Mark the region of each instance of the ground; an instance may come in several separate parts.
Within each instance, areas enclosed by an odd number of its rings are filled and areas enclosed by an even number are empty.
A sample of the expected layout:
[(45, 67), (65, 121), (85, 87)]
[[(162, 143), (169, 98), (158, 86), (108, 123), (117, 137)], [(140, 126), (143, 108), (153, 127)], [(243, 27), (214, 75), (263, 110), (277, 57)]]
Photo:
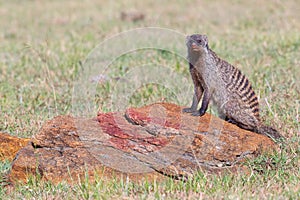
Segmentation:
[[(116, 2), (90, 0), (82, 1), (16, 1), (4, 1), (0, 0), (0, 23), (1, 27), (0, 44), (0, 131), (21, 137), (30, 137), (40, 129), (44, 121), (61, 114), (72, 114), (72, 99), (74, 82), (80, 77), (82, 64), (90, 52), (105, 39), (127, 30), (144, 27), (158, 27), (171, 29), (183, 34), (203, 33), (208, 35), (211, 48), (221, 57), (241, 69), (249, 78), (260, 100), (261, 115), (266, 124), (277, 127), (287, 139), (287, 144), (280, 154), (262, 156), (248, 163), (252, 170), (249, 174), (218, 176), (200, 172), (196, 178), (187, 182), (177, 182), (172, 180), (162, 183), (148, 183), (140, 184), (112, 181), (108, 183), (101, 180), (92, 184), (82, 181), (74, 186), (63, 184), (56, 186), (33, 179), (26, 185), (17, 186), (15, 191), (6, 194), (7, 190), (4, 175), (11, 165), (8, 161), (0, 164), (0, 199), (24, 198), (55, 199), (63, 196), (68, 199), (75, 198), (83, 199), (106, 198), (137, 198), (152, 199), (159, 198), (174, 199), (223, 198), (227, 199), (246, 198), (260, 199), (267, 198), (300, 198), (300, 178), (299, 144), (300, 126), (299, 120), (300, 98), (300, 19), (299, 4), (296, 0), (278, 1), (204, 1), (128, 1)], [(116, 58), (110, 65), (111, 72), (105, 76), (112, 80), (121, 80), (133, 67), (148, 63), (166, 66), (181, 76), (189, 78), (188, 67), (184, 58), (162, 50), (135, 51)], [(178, 98), (178, 91), (177, 87), (169, 89), (157, 84), (148, 84), (138, 88), (130, 97), (128, 105), (138, 106), (158, 101), (168, 101), (184, 105), (189, 105), (192, 97)], [(98, 110), (107, 111), (114, 109), (107, 104), (113, 89), (110, 81), (97, 85), (97, 95), (95, 99)], [(142, 12), (146, 17), (139, 21), (121, 20), (121, 11), (128, 13)], [(189, 89), (192, 90), (192, 82), (188, 81)], [(167, 80), (169, 74), (164, 74)], [(214, 114), (214, 110), (208, 110)]]

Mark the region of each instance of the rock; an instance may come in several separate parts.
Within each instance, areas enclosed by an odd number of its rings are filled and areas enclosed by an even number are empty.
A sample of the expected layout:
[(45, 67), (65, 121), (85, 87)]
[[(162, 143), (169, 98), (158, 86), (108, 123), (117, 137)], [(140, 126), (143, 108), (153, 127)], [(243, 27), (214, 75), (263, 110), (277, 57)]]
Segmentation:
[(48, 180), (55, 183), (63, 181), (73, 182), (89, 174), (89, 179), (93, 180), (96, 176), (106, 178), (118, 177), (117, 178), (127, 177), (134, 180), (157, 179), (163, 179), (168, 176), (179, 178), (192, 176), (195, 171), (200, 169), (212, 172), (219, 172), (225, 169), (233, 171), (240, 169), (240, 163), (246, 158), (250, 158), (265, 150), (277, 149), (272, 140), (265, 136), (241, 129), (209, 114), (200, 117), (196, 117), (181, 112), (182, 107), (169, 103), (158, 103), (140, 108), (130, 108), (125, 111), (125, 115), (121, 112), (101, 113), (94, 119), (74, 118), (70, 116), (59, 116), (45, 123), (40, 132), (35, 136), (30, 144), (20, 150), (13, 163), (10, 175), (12, 181), (26, 180), (30, 174), (35, 174), (39, 173), (42, 180)]
[(7, 134), (3, 133), (0, 132), (0, 161), (9, 160), (7, 161), (12, 161), (13, 159), (16, 155), (19, 150), (25, 146), (26, 146), (30, 139), (23, 138), (19, 138), (11, 136)]
[[(87, 174), (92, 181), (95, 176), (106, 178), (120, 177), (125, 176), (135, 180), (143, 180), (143, 178), (155, 179), (159, 178), (160, 174), (151, 169), (151, 173), (146, 172), (141, 175), (137, 173), (128, 174), (114, 169), (113, 165), (118, 166), (121, 162), (125, 167), (129, 159), (125, 152), (114, 147), (112, 141), (117, 138), (110, 136), (101, 130), (99, 122), (94, 119), (75, 119), (70, 116), (58, 116), (44, 124), (41, 130), (33, 139), (31, 143), (19, 151), (17, 156), (12, 164), (12, 168), (9, 175), (9, 179), (13, 182), (20, 181), (25, 181), (31, 175), (35, 175), (38, 173), (41, 179), (55, 183), (66, 181), (70, 183), (78, 180), (78, 178), (84, 178)], [(133, 157), (132, 164), (138, 165), (139, 163)], [(105, 119), (108, 127), (110, 118)], [(103, 161), (98, 158), (98, 156), (103, 156)], [(134, 125), (128, 123), (129, 127)], [(119, 113), (119, 117), (123, 116)]]
[[(182, 108), (173, 104), (153, 104), (155, 105), (146, 106), (142, 108), (131, 108), (126, 111), (126, 117), (136, 124), (147, 127), (151, 124), (157, 124), (169, 128), (173, 128), (180, 131), (181, 143), (177, 144), (174, 144), (174, 149), (179, 152), (181, 150), (180, 155), (178, 158), (165, 167), (156, 170), (170, 176), (180, 177), (192, 174), (194, 171), (201, 168), (209, 171), (216, 172), (220, 171), (224, 169), (236, 170), (237, 164), (247, 158), (256, 156), (258, 153), (272, 149), (276, 149), (274, 142), (265, 136), (241, 129), (238, 127), (212, 115), (206, 114), (201, 117), (195, 117), (188, 114), (181, 113)], [(162, 118), (154, 117), (158, 115), (163, 116)]]

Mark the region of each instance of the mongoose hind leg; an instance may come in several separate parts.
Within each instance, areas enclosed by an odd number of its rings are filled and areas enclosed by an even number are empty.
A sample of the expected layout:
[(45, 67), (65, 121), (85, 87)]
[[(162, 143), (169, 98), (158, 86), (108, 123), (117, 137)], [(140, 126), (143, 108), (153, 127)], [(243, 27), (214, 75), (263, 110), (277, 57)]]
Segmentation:
[(227, 121), (228, 122), (236, 125), (237, 123), (234, 119), (230, 118), (227, 116), (225, 117), (225, 121)]
[(246, 130), (250, 130), (252, 131), (254, 130), (253, 126), (250, 126), (237, 121), (232, 118), (230, 118), (226, 116), (225, 121), (226, 121), (239, 127)]
[(244, 129), (253, 131), (257, 127), (260, 122), (259, 123), (259, 118), (253, 114), (252, 110), (247, 107), (243, 105), (243, 103), (237, 100), (231, 100), (231, 101), (227, 103), (224, 107), (226, 111), (226, 116), (225, 120), (240, 127)]

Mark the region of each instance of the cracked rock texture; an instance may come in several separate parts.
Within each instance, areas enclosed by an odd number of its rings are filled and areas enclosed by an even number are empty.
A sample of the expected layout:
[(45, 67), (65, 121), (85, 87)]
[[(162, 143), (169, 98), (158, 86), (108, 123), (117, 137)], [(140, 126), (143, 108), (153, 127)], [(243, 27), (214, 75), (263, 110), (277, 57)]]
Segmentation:
[(168, 176), (179, 178), (190, 176), (197, 170), (206, 170), (211, 172), (234, 171), (241, 169), (240, 164), (247, 158), (251, 158), (266, 150), (276, 149), (274, 142), (265, 136), (241, 129), (235, 126), (209, 114), (197, 118), (181, 111), (182, 107), (169, 103), (157, 103), (139, 108), (130, 108), (123, 112), (99, 113), (95, 119), (74, 118), (70, 116), (59, 116), (45, 123), (40, 132), (32, 139), (30, 143), (19, 151), (13, 162), (9, 177), (11, 181), (25, 181), (30, 174), (39, 174), (42, 180), (48, 180), (55, 183), (63, 181), (73, 182), (87, 175), (91, 181), (96, 177), (107, 178), (123, 178), (127, 177), (134, 180), (157, 179), (162, 179)]

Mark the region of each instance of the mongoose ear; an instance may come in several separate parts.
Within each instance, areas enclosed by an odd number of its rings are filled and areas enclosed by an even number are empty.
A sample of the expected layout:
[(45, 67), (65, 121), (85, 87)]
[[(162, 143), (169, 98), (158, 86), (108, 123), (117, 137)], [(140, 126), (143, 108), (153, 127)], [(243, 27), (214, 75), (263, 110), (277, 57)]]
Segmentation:
[(208, 47), (208, 37), (205, 35), (203, 35), (203, 39), (205, 42), (205, 46)]

